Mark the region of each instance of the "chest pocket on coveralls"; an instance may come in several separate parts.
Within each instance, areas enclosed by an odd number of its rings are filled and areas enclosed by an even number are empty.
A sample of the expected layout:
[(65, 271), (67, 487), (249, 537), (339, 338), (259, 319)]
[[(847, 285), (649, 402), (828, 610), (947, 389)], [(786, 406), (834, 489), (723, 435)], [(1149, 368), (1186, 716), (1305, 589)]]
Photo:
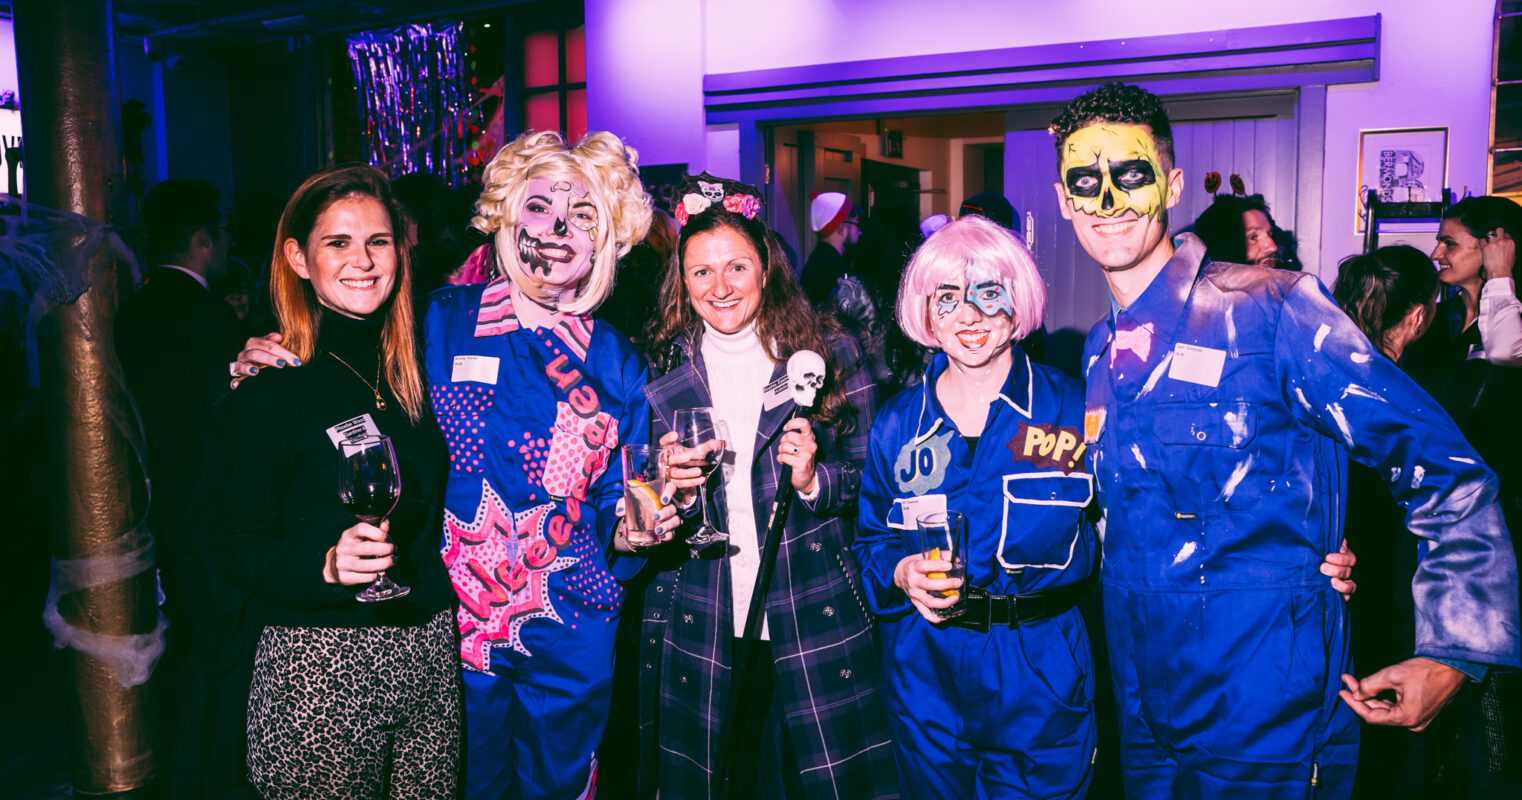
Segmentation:
[(430, 386), (430, 399), (436, 417), (449, 449), (452, 468), (469, 472), (480, 472), (484, 470), (485, 452), (488, 446), (486, 433), (495, 404), (495, 388), (472, 382), (434, 384)]
[(1026, 567), (1060, 569), (1070, 565), (1080, 531), (1081, 510), (1093, 500), (1093, 483), (1091, 474), (1080, 472), (1064, 473), (1059, 470), (1003, 475), (1003, 519), (998, 555), (1001, 566), (1010, 569)]
[(1195, 487), (1197, 508), (1182, 509), (1186, 511), (1198, 511), (1206, 504), (1223, 502), (1230, 508), (1245, 508), (1256, 502), (1256, 492), (1239, 491), (1252, 473), (1264, 469), (1262, 464), (1254, 471), (1255, 454), (1245, 451), (1255, 438), (1259, 422), (1257, 411), (1251, 403), (1240, 401), (1225, 401), (1212, 403), (1169, 403), (1157, 405), (1153, 418), (1154, 437), (1165, 446), (1158, 455), (1153, 470), (1164, 470), (1176, 480), (1169, 482), (1174, 487), (1189, 485)]

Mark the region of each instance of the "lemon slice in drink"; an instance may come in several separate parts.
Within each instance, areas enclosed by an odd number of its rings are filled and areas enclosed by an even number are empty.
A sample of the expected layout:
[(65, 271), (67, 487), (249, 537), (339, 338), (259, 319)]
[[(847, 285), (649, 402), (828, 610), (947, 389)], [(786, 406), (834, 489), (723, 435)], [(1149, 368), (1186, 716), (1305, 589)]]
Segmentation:
[[(941, 560), (940, 548), (932, 548), (927, 557), (929, 560)], [(945, 572), (937, 571), (926, 574), (931, 579), (945, 579), (947, 576)]]
[(641, 499), (642, 503), (651, 505), (654, 509), (659, 510), (663, 505), (658, 493), (646, 483), (636, 478), (631, 478), (628, 482), (631, 488), (633, 488), (637, 497)]

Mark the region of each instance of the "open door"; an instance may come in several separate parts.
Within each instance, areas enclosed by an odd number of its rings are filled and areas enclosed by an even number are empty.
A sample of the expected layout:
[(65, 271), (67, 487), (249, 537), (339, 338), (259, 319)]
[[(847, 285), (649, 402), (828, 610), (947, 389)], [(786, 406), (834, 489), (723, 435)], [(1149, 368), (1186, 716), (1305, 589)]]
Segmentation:
[(836, 191), (843, 193), (858, 205), (865, 206), (866, 201), (862, 172), (865, 148), (861, 140), (853, 136), (782, 126), (771, 129), (770, 163), (773, 169), (773, 200), (767, 214), (768, 222), (779, 235), (785, 245), (792, 249), (795, 269), (801, 269), (802, 262), (818, 241), (810, 228), (808, 215), (811, 198), (819, 192)]

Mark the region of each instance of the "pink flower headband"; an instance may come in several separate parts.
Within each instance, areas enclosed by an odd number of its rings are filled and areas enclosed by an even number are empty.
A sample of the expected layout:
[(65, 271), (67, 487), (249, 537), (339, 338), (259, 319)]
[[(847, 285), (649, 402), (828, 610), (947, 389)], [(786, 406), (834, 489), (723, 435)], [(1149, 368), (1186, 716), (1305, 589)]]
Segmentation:
[(717, 204), (725, 211), (743, 216), (748, 219), (755, 219), (762, 209), (761, 197), (755, 187), (740, 182), (714, 176), (706, 172), (696, 176), (686, 175), (677, 185), (673, 196), (675, 217), (679, 226), (685, 226), (691, 216), (704, 213)]

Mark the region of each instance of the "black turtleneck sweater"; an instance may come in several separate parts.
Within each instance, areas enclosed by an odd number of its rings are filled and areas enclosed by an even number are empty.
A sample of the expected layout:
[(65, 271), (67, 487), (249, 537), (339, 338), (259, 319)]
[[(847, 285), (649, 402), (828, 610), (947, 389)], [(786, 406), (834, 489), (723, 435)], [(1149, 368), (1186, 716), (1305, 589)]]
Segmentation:
[[(415, 426), (382, 378), (381, 390), (387, 410), (378, 410), (370, 386), (375, 380), (382, 320), (355, 320), (330, 311), (322, 316), (316, 354), (305, 366), (263, 370), (245, 381), (223, 402), (214, 511), (209, 529), (221, 539), (222, 566), (231, 581), (262, 599), (263, 624), (306, 627), (349, 627), (420, 624), (451, 605), (454, 598), (439, 551), (447, 451), (435, 420), (428, 410)], [(376, 603), (360, 603), (353, 598), (360, 588), (325, 583), (322, 575), (327, 552), (357, 519), (343, 507), (339, 495), (340, 454), (327, 430), (368, 413), (381, 434), (391, 437), (401, 474), (402, 495), (390, 518), (389, 536), (397, 547), (397, 565), (387, 574), (413, 588), (407, 597)], [(334, 357), (335, 353), (359, 372), (358, 376)]]

